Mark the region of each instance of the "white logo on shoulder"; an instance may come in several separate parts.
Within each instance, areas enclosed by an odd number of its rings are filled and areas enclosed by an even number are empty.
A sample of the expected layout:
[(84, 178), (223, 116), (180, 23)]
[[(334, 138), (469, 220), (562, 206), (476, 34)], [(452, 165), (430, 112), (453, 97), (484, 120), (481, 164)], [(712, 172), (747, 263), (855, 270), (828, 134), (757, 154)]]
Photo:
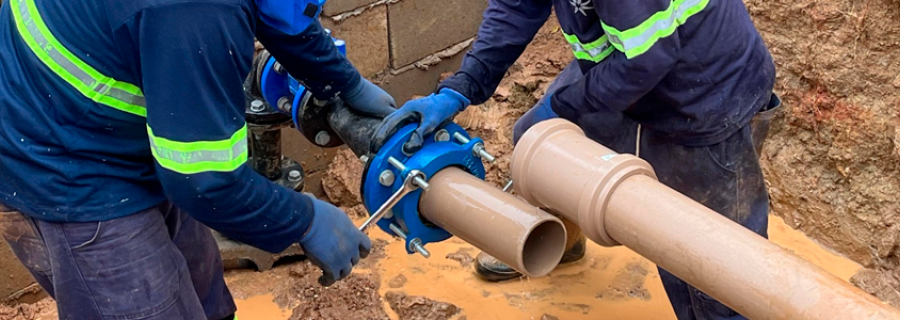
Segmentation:
[(591, 4), (591, 0), (569, 0), (570, 4), (572, 4), (574, 8), (574, 12), (576, 13), (580, 13), (586, 16), (587, 16), (586, 10), (592, 10), (593, 8)]

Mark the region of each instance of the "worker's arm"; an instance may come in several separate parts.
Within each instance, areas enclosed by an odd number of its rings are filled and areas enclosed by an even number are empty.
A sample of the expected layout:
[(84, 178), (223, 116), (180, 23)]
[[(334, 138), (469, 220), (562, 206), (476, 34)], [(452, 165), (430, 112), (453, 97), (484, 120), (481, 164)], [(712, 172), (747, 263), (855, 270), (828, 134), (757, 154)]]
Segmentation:
[(645, 1), (595, 1), (596, 10), (604, 23), (603, 28), (616, 50), (604, 60), (587, 72), (584, 77), (575, 83), (562, 88), (553, 95), (551, 101), (552, 109), (563, 118), (573, 121), (577, 120), (581, 114), (606, 111), (621, 112), (652, 90), (673, 68), (677, 62), (682, 46), (680, 40), (678, 27), (686, 20), (705, 6), (707, 0), (693, 1), (649, 0)]
[(351, 108), (369, 115), (383, 117), (394, 111), (396, 104), (393, 98), (383, 90), (361, 76), (346, 57), (337, 50), (331, 38), (317, 20), (303, 31), (295, 35), (287, 34), (260, 21), (257, 25), (256, 36), (266, 49), (291, 75), (303, 83), (317, 99), (326, 101), (339, 95)]
[(467, 53), (459, 71), (441, 83), (440, 88), (450, 88), (466, 97), (473, 104), (481, 104), (488, 100), (493, 94), (509, 68), (519, 57), (533, 39), (535, 35), (547, 20), (551, 12), (552, 4), (550, 0), (490, 0), (472, 50)]
[(148, 134), (156, 163), (156, 172), (168, 197), (176, 206), (189, 212), (191, 216), (229, 237), (271, 252), (280, 252), (293, 243), (300, 243), (314, 262), (324, 270), (327, 283), (349, 274), (352, 265), (366, 255), (371, 245), (368, 238), (357, 229), (345, 214), (332, 205), (277, 185), (256, 173), (247, 164), (247, 141), (248, 129), (244, 119), (245, 106), (242, 83), (249, 70), (254, 47), (250, 13), (239, 5), (220, 2), (180, 2), (144, 10), (136, 27), (142, 72), (142, 87), (146, 98)]
[(397, 128), (410, 122), (418, 122), (419, 126), (403, 147), (406, 152), (415, 152), (422, 147), (424, 137), (432, 132), (438, 127), (446, 123), (471, 104), (481, 104), (491, 97), (508, 69), (519, 57), (548, 18), (552, 8), (551, 0), (490, 0), (472, 50), (467, 52), (459, 71), (439, 85), (438, 92), (426, 97), (409, 101), (401, 109), (385, 118), (383, 125), (377, 130), (373, 139), (373, 151), (377, 151), (393, 134)]

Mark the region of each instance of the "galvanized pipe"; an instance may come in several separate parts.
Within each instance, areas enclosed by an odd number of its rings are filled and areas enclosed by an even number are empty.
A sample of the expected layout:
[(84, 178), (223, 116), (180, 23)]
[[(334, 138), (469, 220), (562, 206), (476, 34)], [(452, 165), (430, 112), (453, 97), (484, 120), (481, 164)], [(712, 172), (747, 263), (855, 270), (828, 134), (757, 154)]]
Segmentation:
[(429, 181), (430, 187), (420, 198), (419, 210), (424, 218), (454, 235), (488, 253), (526, 275), (534, 277), (546, 275), (556, 267), (562, 256), (566, 240), (566, 231), (560, 220), (512, 195), (504, 192), (464, 171), (455, 167), (448, 167), (435, 174)]
[(833, 319), (837, 320), (860, 319), (873, 320), (900, 319), (899, 311), (700, 204), (658, 182), (647, 162), (630, 155), (621, 155), (588, 139), (578, 127), (564, 119), (540, 122), (524, 134), (513, 152), (512, 173), (516, 192), (533, 204), (560, 214), (579, 225), (591, 240), (607, 246), (623, 244), (750, 319)]

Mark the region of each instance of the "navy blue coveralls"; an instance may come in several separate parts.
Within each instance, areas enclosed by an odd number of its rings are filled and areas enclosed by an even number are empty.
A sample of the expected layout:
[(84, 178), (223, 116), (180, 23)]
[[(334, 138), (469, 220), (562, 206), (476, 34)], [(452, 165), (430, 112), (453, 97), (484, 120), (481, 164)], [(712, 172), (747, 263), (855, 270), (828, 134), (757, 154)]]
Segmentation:
[[(774, 63), (741, 0), (655, 0), (633, 1), (583, 0), (490, 0), (476, 41), (464, 60), (461, 70), (440, 85), (460, 92), (475, 104), (483, 103), (491, 96), (509, 67), (514, 63), (555, 8), (563, 35), (572, 47), (576, 60), (563, 71), (547, 90), (550, 104), (556, 114), (579, 125), (590, 138), (621, 153), (637, 153), (654, 167), (661, 182), (767, 238), (768, 198), (754, 143), (750, 121), (758, 112), (777, 102), (772, 93), (775, 76)], [(660, 268), (661, 278), (678, 319), (745, 319), (728, 308)], [(515, 136), (532, 124), (519, 121), (514, 129)]]
[(223, 279), (219, 253), (206, 224), (228, 237), (271, 252), (279, 252), (298, 241), (309, 228), (313, 212), (310, 198), (272, 183), (248, 167), (243, 79), (249, 74), (254, 50), (254, 36), (319, 98), (325, 100), (358, 83), (361, 77), (317, 22), (298, 35), (288, 35), (261, 23), (254, 0), (136, 0), (124, 1), (6, 0), (0, 9), (0, 231), (45, 290), (57, 299), (61, 319), (223, 319), (236, 311)]

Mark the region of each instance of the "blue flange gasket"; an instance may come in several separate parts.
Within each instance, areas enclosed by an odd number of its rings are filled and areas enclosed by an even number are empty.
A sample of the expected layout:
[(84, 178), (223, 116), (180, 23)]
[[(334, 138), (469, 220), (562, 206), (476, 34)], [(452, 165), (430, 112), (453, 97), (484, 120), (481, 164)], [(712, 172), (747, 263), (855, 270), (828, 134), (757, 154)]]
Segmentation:
[[(423, 149), (411, 155), (407, 155), (402, 152), (402, 146), (416, 128), (416, 124), (404, 126), (388, 140), (376, 155), (372, 157), (364, 180), (363, 191), (364, 204), (369, 212), (375, 212), (391, 195), (402, 187), (405, 178), (413, 169), (424, 173), (428, 179), (442, 169), (452, 166), (458, 167), (481, 179), (485, 178), (485, 170), (481, 158), (474, 155), (473, 148), (476, 144), (484, 142), (479, 138), (470, 138), (466, 131), (453, 122), (441, 128), (449, 132), (450, 141), (435, 141), (434, 134), (425, 137)], [(411, 253), (409, 242), (417, 238), (424, 244), (446, 240), (453, 235), (441, 228), (427, 222), (418, 212), (418, 205), (422, 190), (418, 189), (404, 196), (393, 208), (390, 214), (377, 223), (380, 228), (389, 234), (396, 236), (389, 226), (393, 222), (407, 233), (406, 245), (407, 251)], [(380, 184), (379, 177), (384, 170), (390, 170), (395, 176), (394, 182), (389, 188)], [(390, 156), (404, 163), (406, 170), (400, 171), (387, 161)], [(471, 140), (464, 144), (451, 137), (457, 132)]]

